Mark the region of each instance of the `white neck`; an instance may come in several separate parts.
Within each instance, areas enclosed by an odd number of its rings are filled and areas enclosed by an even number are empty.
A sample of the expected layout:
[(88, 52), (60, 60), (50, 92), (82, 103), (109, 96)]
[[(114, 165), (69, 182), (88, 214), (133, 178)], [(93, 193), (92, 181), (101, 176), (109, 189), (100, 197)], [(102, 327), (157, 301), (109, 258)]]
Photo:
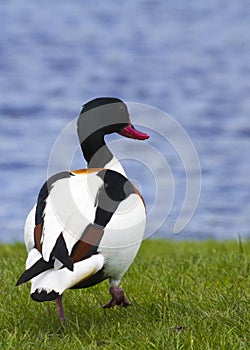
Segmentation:
[(104, 168), (110, 169), (116, 171), (125, 176), (127, 176), (124, 169), (123, 168), (120, 162), (113, 156), (113, 158), (106, 164)]

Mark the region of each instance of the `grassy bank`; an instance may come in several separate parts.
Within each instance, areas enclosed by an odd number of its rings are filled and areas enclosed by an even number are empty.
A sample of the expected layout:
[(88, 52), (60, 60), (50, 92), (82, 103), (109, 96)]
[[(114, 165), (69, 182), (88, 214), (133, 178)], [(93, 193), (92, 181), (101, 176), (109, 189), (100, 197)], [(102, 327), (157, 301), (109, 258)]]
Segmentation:
[(90, 289), (69, 291), (64, 294), (64, 308), (68, 321), (65, 326), (61, 325), (57, 316), (54, 303), (36, 303), (29, 298), (29, 285), (15, 286), (15, 282), (24, 268), (26, 253), (23, 245), (0, 246), (1, 291), (0, 296), (0, 349), (61, 349), (205, 349), (249, 349), (250, 339), (250, 258), (250, 242), (240, 244), (236, 242), (189, 242), (145, 241), (133, 265), (121, 281), (128, 297), (133, 303), (133, 307), (102, 310), (101, 306), (109, 299), (107, 281)]

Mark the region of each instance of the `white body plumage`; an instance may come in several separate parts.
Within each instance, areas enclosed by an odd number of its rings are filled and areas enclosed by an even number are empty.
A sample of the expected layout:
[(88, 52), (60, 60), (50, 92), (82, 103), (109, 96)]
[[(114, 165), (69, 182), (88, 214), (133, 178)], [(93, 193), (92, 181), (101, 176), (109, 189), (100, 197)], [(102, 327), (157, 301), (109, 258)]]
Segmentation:
[[(36, 290), (45, 290), (49, 293), (52, 289), (60, 294), (66, 289), (71, 287), (104, 267), (105, 274), (110, 278), (111, 286), (117, 286), (121, 278), (135, 258), (143, 238), (146, 220), (146, 216), (144, 204), (140, 196), (136, 192), (121, 202), (105, 228), (104, 233), (100, 242), (97, 250), (99, 254), (82, 261), (74, 264), (74, 271), (69, 271), (66, 267), (62, 268), (62, 264), (58, 261), (55, 263), (54, 268), (46, 271), (35, 277), (31, 281), (32, 285), (31, 294)], [(98, 171), (92, 172), (83, 171), (82, 173), (77, 172), (74, 176), (67, 178), (60, 179), (54, 184), (46, 201), (46, 206), (44, 212), (44, 221), (42, 237), (42, 255), (34, 246), (34, 233), (36, 204), (32, 209), (27, 218), (25, 225), (25, 241), (26, 247), (29, 253), (26, 265), (26, 270), (30, 267), (43, 256), (44, 261), (49, 261), (50, 255), (59, 236), (62, 232), (66, 243), (69, 254), (77, 241), (81, 238), (82, 233), (87, 226), (93, 222), (96, 208), (95, 198), (99, 188), (102, 184), (102, 179), (96, 175)]]

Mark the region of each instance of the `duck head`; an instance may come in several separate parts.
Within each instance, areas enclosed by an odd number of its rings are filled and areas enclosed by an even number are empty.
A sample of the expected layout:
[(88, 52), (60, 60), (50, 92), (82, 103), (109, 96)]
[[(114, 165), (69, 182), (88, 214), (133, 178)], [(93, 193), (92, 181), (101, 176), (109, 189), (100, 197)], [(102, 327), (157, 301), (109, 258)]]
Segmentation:
[[(125, 137), (140, 140), (144, 140), (149, 138), (149, 135), (138, 130), (131, 123), (127, 106), (123, 101), (117, 98), (105, 97), (101, 97), (90, 101), (84, 104), (79, 116), (77, 123), (77, 131), (83, 154), (88, 164), (95, 154), (102, 149), (101, 153), (94, 165), (92, 163), (91, 167), (104, 167), (107, 162), (111, 160), (113, 156), (108, 149), (104, 140), (104, 136), (115, 132)], [(101, 159), (104, 157), (105, 155), (105, 159)]]
[(149, 139), (149, 135), (135, 129), (130, 120), (128, 109), (125, 103), (121, 100), (117, 98), (105, 97), (101, 98), (97, 98), (83, 105), (80, 115), (78, 119), (78, 134), (82, 141), (94, 133), (96, 133), (100, 135), (104, 135), (116, 132), (126, 137), (141, 140)]

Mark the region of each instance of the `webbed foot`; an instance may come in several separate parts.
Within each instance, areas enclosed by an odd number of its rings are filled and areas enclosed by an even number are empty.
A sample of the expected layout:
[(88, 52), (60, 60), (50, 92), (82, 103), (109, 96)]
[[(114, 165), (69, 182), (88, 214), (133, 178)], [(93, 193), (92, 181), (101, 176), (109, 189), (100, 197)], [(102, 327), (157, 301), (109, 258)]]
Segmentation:
[(112, 297), (112, 298), (109, 302), (104, 305), (103, 304), (103, 308), (110, 308), (116, 305), (121, 305), (125, 307), (129, 306), (133, 305), (132, 304), (126, 297), (122, 288), (116, 287), (110, 287), (109, 291)]

